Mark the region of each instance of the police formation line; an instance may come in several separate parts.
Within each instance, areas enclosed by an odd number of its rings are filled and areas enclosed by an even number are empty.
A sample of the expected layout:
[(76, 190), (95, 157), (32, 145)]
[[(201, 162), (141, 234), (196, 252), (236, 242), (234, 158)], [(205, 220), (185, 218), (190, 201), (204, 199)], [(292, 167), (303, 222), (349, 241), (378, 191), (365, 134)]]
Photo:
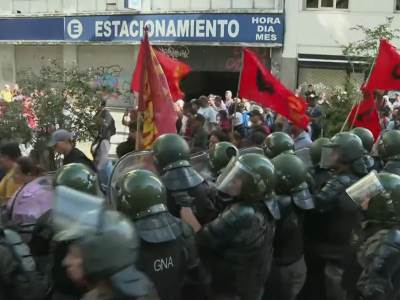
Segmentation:
[(51, 181), (55, 196), (53, 206), (32, 225), (33, 229), (23, 232), (24, 224), (12, 225), (5, 215), (2, 219), (0, 253), (0, 299), (73, 299), (98, 300), (140, 299), (185, 300), (194, 299), (291, 300), (356, 299), (381, 300), (398, 299), (400, 289), (400, 232), (398, 228), (400, 217), (400, 131), (385, 131), (376, 144), (370, 131), (357, 127), (351, 132), (338, 133), (331, 139), (321, 138), (313, 142), (310, 149), (295, 153), (293, 139), (285, 133), (276, 132), (268, 136), (263, 148), (238, 149), (228, 142), (217, 143), (208, 153), (191, 155), (186, 141), (178, 135), (168, 134), (158, 138), (149, 152), (130, 153), (118, 161), (114, 169), (106, 197), (101, 194), (95, 173), (81, 164), (68, 164), (60, 169)]

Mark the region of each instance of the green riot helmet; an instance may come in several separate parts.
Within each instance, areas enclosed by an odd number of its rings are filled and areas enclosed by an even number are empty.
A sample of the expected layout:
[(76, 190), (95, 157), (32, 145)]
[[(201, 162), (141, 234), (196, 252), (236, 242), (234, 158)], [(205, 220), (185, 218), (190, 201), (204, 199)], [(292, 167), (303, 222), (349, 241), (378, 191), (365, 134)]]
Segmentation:
[(387, 161), (392, 159), (396, 159), (400, 158), (400, 131), (398, 130), (391, 130), (383, 133), (378, 143), (378, 153), (381, 159), (385, 161)]
[(95, 196), (64, 186), (57, 186), (55, 189), (55, 196), (52, 213), (52, 217), (53, 227), (56, 233), (54, 237), (55, 241), (67, 241), (72, 243), (80, 248), (83, 260), (83, 267), (85, 274), (88, 279), (107, 279), (112, 275), (121, 271), (125, 268), (132, 265), (137, 260), (139, 249), (139, 239), (135, 229), (131, 222), (118, 212), (114, 211), (106, 210), (104, 198)]
[(400, 176), (394, 174), (388, 173), (379, 173), (377, 175), (381, 184), (383, 187), (384, 191), (375, 196), (371, 198), (368, 205), (367, 213), (367, 220), (380, 222), (387, 223), (395, 223), (397, 224), (400, 220)]
[(154, 173), (146, 170), (136, 170), (128, 173), (121, 178), (119, 185), (119, 198), (118, 200), (117, 209), (132, 219), (135, 220), (151, 215), (167, 211), (166, 200), (167, 202), (167, 193), (164, 185)]
[(183, 137), (176, 134), (164, 134), (157, 138), (152, 147), (154, 161), (158, 168), (162, 170), (169, 165), (181, 161), (190, 161), (190, 149), (188, 144)]
[(302, 160), (293, 153), (287, 152), (289, 153), (283, 153), (277, 156), (272, 160), (275, 170), (275, 175), (276, 181), (275, 186), (275, 190), (277, 194), (291, 194), (293, 190), (297, 187), (302, 183), (306, 181), (307, 173), (307, 169)]
[(329, 144), (327, 144), (322, 147), (321, 160), (321, 167), (327, 169), (336, 167), (338, 163), (349, 165), (353, 164), (355, 161), (360, 160), (363, 156), (365, 151), (361, 140), (358, 136), (352, 133), (348, 132), (342, 132), (337, 134), (331, 139)]
[(372, 133), (369, 129), (361, 127), (355, 127), (351, 132), (358, 136), (361, 140), (365, 150), (369, 153), (371, 151), (374, 144), (374, 137)]
[(274, 132), (267, 137), (264, 144), (264, 151), (266, 156), (271, 159), (283, 152), (291, 150), (294, 150), (294, 142), (292, 138), (287, 134), (283, 132)]
[(331, 141), (327, 138), (318, 138), (318, 139), (314, 141), (311, 145), (310, 149), (310, 153), (311, 159), (314, 165), (314, 166), (318, 166), (320, 162), (321, 158), (322, 147), (325, 145), (326, 145)]
[(99, 222), (99, 227), (96, 233), (86, 235), (76, 241), (77, 246), (80, 248), (83, 259), (83, 267), (85, 274), (89, 279), (96, 280), (107, 279), (116, 274), (121, 272), (127, 272), (129, 266), (133, 266), (137, 259), (140, 247), (140, 240), (134, 227), (130, 221), (118, 212), (114, 211), (105, 211)]
[(243, 201), (260, 201), (264, 200), (265, 196), (273, 191), (275, 184), (275, 173), (273, 164), (265, 157), (263, 155), (250, 153), (242, 155), (235, 159), (230, 161), (227, 167), (223, 170), (222, 174), (218, 177), (216, 184), (217, 190), (232, 197), (235, 197)]
[(236, 157), (239, 156), (239, 150), (232, 143), (228, 142), (218, 142), (212, 150), (210, 150), (209, 157), (209, 159), (211, 167), (216, 174), (219, 174), (223, 168), (225, 168), (228, 164), (232, 157)]
[(83, 164), (79, 163), (73, 163), (64, 166), (58, 170), (55, 175), (54, 182), (54, 186), (59, 186), (61, 185), (69, 187), (76, 190), (94, 195), (97, 195), (99, 190), (97, 176), (92, 170)]

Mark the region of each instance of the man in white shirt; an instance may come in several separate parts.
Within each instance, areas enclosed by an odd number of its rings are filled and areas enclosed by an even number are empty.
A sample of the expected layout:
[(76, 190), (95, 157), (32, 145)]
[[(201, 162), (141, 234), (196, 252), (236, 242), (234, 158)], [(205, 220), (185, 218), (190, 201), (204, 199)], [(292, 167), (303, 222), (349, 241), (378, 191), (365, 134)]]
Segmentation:
[(215, 129), (217, 125), (217, 113), (214, 108), (213, 108), (209, 105), (208, 98), (205, 96), (201, 96), (199, 99), (200, 108), (198, 109), (197, 114), (198, 114), (202, 115), (205, 119), (206, 121), (204, 125), (204, 129), (209, 133)]
[(228, 90), (225, 93), (225, 104), (228, 109), (229, 109), (229, 108), (233, 103), (234, 101), (232, 97), (232, 92)]

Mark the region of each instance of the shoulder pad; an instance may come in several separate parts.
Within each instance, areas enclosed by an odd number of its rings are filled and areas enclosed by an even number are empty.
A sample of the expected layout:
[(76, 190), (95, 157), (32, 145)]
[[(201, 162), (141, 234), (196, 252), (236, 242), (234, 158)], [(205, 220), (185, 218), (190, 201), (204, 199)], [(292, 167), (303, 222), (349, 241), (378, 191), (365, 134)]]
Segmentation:
[(149, 216), (135, 221), (135, 225), (137, 232), (141, 239), (149, 243), (159, 243), (171, 241), (175, 240), (180, 237), (183, 233), (183, 229), (181, 225), (182, 221), (174, 217), (167, 212)]
[(14, 245), (22, 243), (22, 240), (19, 234), (14, 231), (7, 229), (5, 229), (4, 232), (5, 240), (8, 245)]
[(183, 167), (171, 169), (166, 171), (161, 177), (162, 180), (168, 190), (172, 191), (190, 189), (200, 184), (205, 181), (202, 176), (190, 166), (186, 167)]

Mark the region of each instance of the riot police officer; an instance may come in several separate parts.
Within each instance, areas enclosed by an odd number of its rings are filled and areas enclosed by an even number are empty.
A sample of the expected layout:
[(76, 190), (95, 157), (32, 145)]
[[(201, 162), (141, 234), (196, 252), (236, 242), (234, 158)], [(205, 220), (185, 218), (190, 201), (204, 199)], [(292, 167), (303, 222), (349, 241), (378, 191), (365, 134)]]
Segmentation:
[(232, 158), (239, 156), (239, 150), (232, 143), (228, 142), (219, 142), (210, 150), (209, 157), (210, 166), (213, 174), (214, 182), (218, 176), (227, 165)]
[(400, 233), (399, 229), (400, 223), (400, 176), (389, 173), (372, 173), (365, 177), (348, 189), (348, 194), (365, 212), (364, 230), (362, 235), (358, 237), (360, 246), (358, 252), (358, 260), (362, 268), (362, 272), (357, 285), (362, 298), (366, 300), (381, 300), (398, 299), (400, 286)]
[(28, 247), (22, 240), (21, 236), (16, 232), (11, 229), (3, 226), (0, 216), (0, 299), (25, 300), (41, 300), (45, 298), (50, 291), (50, 282), (47, 276), (38, 271), (37, 266)]
[(200, 224), (205, 224), (215, 218), (216, 214), (214, 206), (209, 197), (209, 189), (207, 184), (203, 177), (193, 169), (190, 163), (190, 150), (188, 144), (181, 136), (174, 134), (164, 134), (157, 138), (152, 147), (154, 162), (158, 169), (161, 176), (161, 179), (167, 190), (168, 194), (167, 206), (172, 215), (182, 218), (186, 212), (182, 207), (182, 202), (186, 202), (188, 198), (193, 198), (193, 211)]
[(275, 157), (272, 161), (275, 168), (276, 180), (275, 190), (281, 214), (281, 218), (277, 222), (274, 243), (274, 257), (270, 274), (265, 291), (264, 299), (289, 300), (294, 300), (297, 296), (302, 288), (305, 281), (306, 273), (306, 267), (304, 259), (303, 234), (303, 224), (304, 212), (314, 208), (314, 203), (307, 184), (307, 169), (304, 163), (292, 152), (286, 152)]
[(310, 154), (312, 162), (314, 167), (310, 171), (312, 179), (312, 184), (311, 189), (313, 193), (318, 193), (331, 176), (328, 169), (324, 169), (320, 167), (321, 153), (323, 145), (329, 144), (329, 138), (319, 138), (311, 144), (310, 150)]
[(56, 233), (55, 239), (59, 241), (69, 241), (68, 253), (63, 261), (69, 276), (75, 284), (88, 286), (88, 291), (82, 299), (89, 300), (118, 300), (127, 299), (154, 300), (159, 299), (150, 280), (135, 267), (140, 247), (140, 242), (134, 227), (129, 220), (117, 212), (105, 210), (104, 200), (96, 197), (62, 186), (56, 188), (56, 198), (53, 210), (54, 226)]
[(364, 148), (365, 149), (364, 160), (368, 170), (371, 171), (376, 168), (375, 160), (373, 158), (370, 154), (373, 146), (374, 144), (374, 137), (372, 133), (369, 129), (360, 127), (357, 127), (353, 129), (352, 128), (351, 132), (358, 136), (361, 140)]
[(351, 243), (352, 232), (357, 228), (360, 222), (360, 212), (358, 208), (345, 194), (345, 189), (368, 172), (363, 159), (364, 150), (361, 139), (353, 133), (344, 132), (336, 134), (331, 140), (329, 144), (322, 146), (321, 166), (333, 170), (333, 175), (314, 197), (317, 213), (311, 216), (307, 216), (308, 222), (313, 225), (311, 229), (305, 231), (306, 243), (307, 264), (308, 270), (304, 299), (310, 300), (315, 299), (345, 299), (346, 293), (342, 286), (342, 276), (354, 252)]
[[(67, 252), (69, 242), (65, 241), (57, 242), (53, 242), (53, 238), (54, 232), (52, 226), (52, 209), (39, 218), (33, 231), (32, 240), (30, 244), (34, 257), (40, 257), (43, 264), (42, 269), (47, 269), (50, 267), (53, 280), (53, 299), (69, 299), (73, 300), (78, 299), (82, 296), (83, 292), (81, 288), (75, 286), (66, 275), (66, 271), (62, 264), (62, 262)], [(59, 169), (55, 175), (53, 182), (54, 187), (61, 186), (66, 186), (71, 188), (88, 194), (95, 195), (99, 195), (99, 186), (96, 174), (88, 167), (82, 164), (74, 163), (65, 166)]]
[(384, 164), (382, 171), (400, 175), (400, 130), (391, 130), (383, 133), (382, 134), (378, 143), (378, 153), (381, 159), (383, 160)]
[(265, 139), (264, 146), (263, 144), (265, 155), (270, 159), (271, 159), (275, 157), (281, 153), (286, 152), (284, 151), (294, 150), (294, 142), (291, 136), (283, 132), (275, 132), (271, 134)]
[(134, 222), (138, 235), (141, 240), (141, 248), (138, 263), (138, 267), (153, 281), (162, 300), (170, 300), (189, 299), (181, 297), (182, 288), (184, 283), (188, 278), (192, 281), (197, 281), (201, 287), (197, 292), (192, 288), (192, 299), (204, 288), (199, 281), (200, 262), (197, 253), (194, 233), (190, 226), (170, 214), (167, 209), (167, 193), (164, 185), (152, 172), (145, 170), (136, 170), (128, 173), (121, 178), (119, 199), (117, 205), (117, 209), (122, 212)]
[(273, 201), (271, 196), (274, 186), (275, 174), (273, 165), (267, 158), (258, 154), (245, 154), (230, 162), (223, 172), (218, 178), (217, 183), (218, 190), (233, 197), (233, 200), (217, 218), (202, 228), (197, 234), (197, 241), (203, 257), (212, 272), (213, 278), (212, 287), (214, 299), (233, 299), (238, 298), (244, 300), (258, 300), (262, 298), (264, 284), (268, 275), (272, 258), (272, 244), (274, 233), (274, 221), (265, 202)]

